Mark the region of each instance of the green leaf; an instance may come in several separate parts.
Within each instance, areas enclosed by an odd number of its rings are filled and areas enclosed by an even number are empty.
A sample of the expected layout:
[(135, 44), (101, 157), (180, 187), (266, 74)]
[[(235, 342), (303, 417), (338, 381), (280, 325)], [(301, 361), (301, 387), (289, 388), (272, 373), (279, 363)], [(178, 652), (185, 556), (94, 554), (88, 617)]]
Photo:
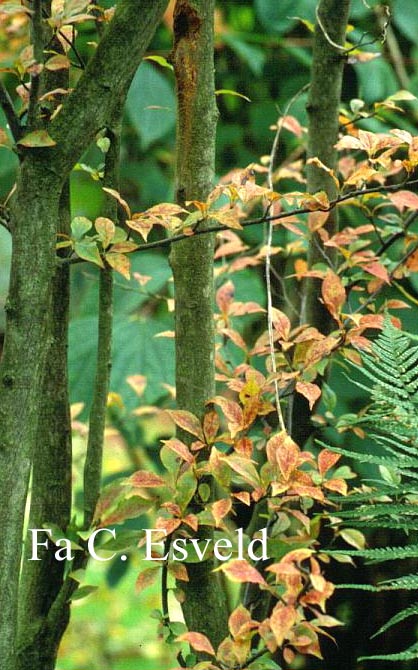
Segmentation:
[(33, 148), (38, 148), (55, 146), (56, 142), (50, 136), (47, 131), (42, 129), (40, 130), (34, 131), (26, 135), (18, 141), (18, 144), (26, 147)]
[(173, 85), (154, 67), (149, 63), (143, 62), (137, 71), (130, 88), (127, 99), (126, 106), (128, 114), (135, 129), (140, 136), (142, 150), (146, 150), (149, 146), (166, 135), (175, 125), (176, 101), (173, 90)]
[(75, 240), (79, 240), (93, 227), (92, 221), (87, 218), (83, 216), (78, 216), (73, 219), (71, 223), (72, 236)]
[(81, 600), (82, 599), (95, 592), (99, 588), (96, 586), (90, 585), (86, 585), (78, 588), (75, 592), (71, 597), (71, 601)]
[(102, 153), (106, 154), (108, 152), (111, 143), (109, 138), (107, 137), (100, 137), (96, 142), (97, 145), (102, 152)]
[(315, 20), (315, 4), (308, 0), (255, 0), (255, 6), (256, 12), (260, 21), (266, 30), (270, 33), (275, 33), (282, 35), (289, 31), (295, 24), (297, 20), (296, 15), (301, 16), (305, 19)]
[(142, 60), (147, 60), (155, 62), (159, 65), (174, 71), (173, 65), (170, 63), (168, 61), (165, 57), (157, 55), (151, 55), (144, 57), (144, 59)]
[(103, 268), (104, 266), (102, 259), (95, 240), (84, 239), (81, 241), (76, 241), (74, 247), (76, 254), (81, 258), (85, 260), (93, 263)]
[(418, 44), (418, 32), (416, 29), (418, 22), (418, 3), (414, 0), (393, 0), (391, 12), (393, 22), (402, 34), (415, 44)]

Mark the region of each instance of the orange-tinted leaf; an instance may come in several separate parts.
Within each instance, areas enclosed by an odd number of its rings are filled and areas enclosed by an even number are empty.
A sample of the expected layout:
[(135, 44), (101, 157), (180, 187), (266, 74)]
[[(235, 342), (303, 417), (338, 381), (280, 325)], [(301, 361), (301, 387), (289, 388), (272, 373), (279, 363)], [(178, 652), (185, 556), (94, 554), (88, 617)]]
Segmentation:
[(275, 435), (267, 441), (266, 450), (268, 461), (274, 465), (277, 463), (283, 478), (287, 481), (298, 464), (300, 452), (299, 447), (285, 431), (282, 431)]
[(312, 411), (313, 406), (318, 399), (321, 395), (321, 391), (320, 387), (313, 383), (297, 381), (296, 384), (296, 391), (302, 395), (309, 401), (309, 407)]
[(176, 438), (171, 438), (168, 440), (162, 440), (162, 443), (168, 448), (179, 456), (185, 461), (190, 464), (193, 464), (195, 459), (194, 458), (186, 444)]
[(169, 573), (177, 580), (187, 582), (190, 580), (188, 575), (186, 566), (182, 563), (173, 561), (169, 563), (168, 569)]
[(220, 570), (226, 574), (231, 581), (241, 583), (256, 583), (262, 585), (266, 585), (266, 582), (259, 572), (244, 559), (234, 559), (221, 565), (217, 570)]
[(390, 284), (390, 278), (387, 269), (381, 263), (377, 261), (373, 261), (373, 262), (362, 265), (363, 269), (370, 274), (377, 277), (382, 280), (388, 284)]
[(251, 502), (251, 497), (248, 491), (241, 491), (243, 492), (232, 493), (233, 497), (238, 499), (239, 500), (244, 504), (248, 506), (250, 506)]
[(139, 218), (127, 219), (125, 224), (140, 234), (146, 243), (148, 236), (154, 225), (148, 218), (144, 217), (143, 218), (137, 217)]
[(172, 419), (178, 427), (187, 432), (199, 438), (204, 443), (204, 437), (202, 428), (199, 419), (193, 414), (185, 410), (166, 410)]
[(390, 194), (387, 196), (395, 206), (398, 209), (402, 212), (405, 208), (406, 209), (418, 210), (418, 195), (411, 191), (403, 190), (398, 191), (398, 192)]
[(328, 490), (336, 492), (346, 497), (348, 491), (348, 487), (346, 481), (342, 479), (336, 479), (332, 478), (323, 482), (323, 487)]
[(340, 459), (341, 455), (331, 451), (327, 449), (323, 449), (318, 456), (318, 469), (321, 476), (323, 477), (329, 469), (333, 467)]
[(244, 626), (246, 627), (251, 621), (251, 616), (249, 611), (241, 604), (231, 613), (228, 622), (228, 627), (232, 637), (237, 638)]
[(101, 241), (104, 249), (108, 247), (112, 240), (115, 233), (115, 225), (111, 219), (104, 217), (98, 217), (95, 221), (95, 227)]
[(341, 309), (344, 304), (346, 297), (345, 290), (338, 275), (331, 270), (329, 270), (326, 275), (323, 281), (321, 290), (324, 303), (328, 310), (335, 319), (335, 320), (339, 321)]
[(239, 454), (245, 458), (251, 459), (253, 451), (253, 443), (251, 439), (245, 436), (234, 441), (234, 450)]
[(215, 652), (209, 639), (204, 635), (200, 633), (196, 632), (189, 632), (184, 633), (176, 638), (176, 642), (188, 642), (192, 648), (199, 652), (207, 653), (208, 654), (214, 656)]
[(234, 453), (224, 457), (223, 460), (232, 470), (238, 474), (247, 482), (255, 488), (257, 488), (260, 484), (260, 480), (258, 472), (253, 462)]
[(216, 396), (210, 400), (214, 404), (218, 405), (222, 410), (228, 422), (228, 429), (233, 439), (243, 427), (243, 413), (241, 408), (236, 402), (228, 400), (221, 396)]
[(131, 219), (131, 212), (128, 204), (121, 196), (117, 190), (110, 188), (106, 187), (102, 187), (104, 191), (116, 199), (122, 207), (126, 213), (128, 219)]
[(207, 443), (212, 444), (214, 441), (218, 433), (220, 424), (218, 415), (215, 410), (211, 409), (212, 410), (207, 411), (204, 417), (203, 424), (203, 430)]
[(151, 472), (143, 470), (138, 470), (133, 474), (129, 477), (128, 481), (132, 486), (141, 487), (156, 487), (163, 486), (165, 483), (163, 479), (159, 476)]
[(223, 498), (213, 503), (211, 507), (211, 512), (215, 520), (216, 526), (218, 528), (223, 518), (229, 513), (232, 508), (232, 502), (230, 498)]
[(272, 308), (272, 314), (273, 326), (278, 335), (280, 340), (287, 341), (289, 337), (291, 326), (290, 321), (286, 314), (285, 314), (276, 308)]
[(125, 255), (121, 253), (108, 252), (105, 255), (106, 262), (116, 271), (128, 280), (130, 279), (130, 262), (129, 258)]
[(141, 592), (146, 588), (152, 585), (156, 580), (159, 574), (160, 574), (161, 566), (147, 568), (140, 573), (137, 578), (135, 585), (135, 589), (137, 593)]
[(233, 343), (244, 351), (246, 352), (247, 350), (247, 346), (244, 340), (240, 334), (236, 331), (232, 329), (228, 328), (225, 328), (221, 330), (222, 334), (230, 339)]
[(296, 621), (297, 613), (293, 606), (284, 606), (279, 602), (275, 607), (270, 617), (270, 626), (273, 632), (279, 647), (283, 644), (284, 640), (288, 637), (291, 629)]

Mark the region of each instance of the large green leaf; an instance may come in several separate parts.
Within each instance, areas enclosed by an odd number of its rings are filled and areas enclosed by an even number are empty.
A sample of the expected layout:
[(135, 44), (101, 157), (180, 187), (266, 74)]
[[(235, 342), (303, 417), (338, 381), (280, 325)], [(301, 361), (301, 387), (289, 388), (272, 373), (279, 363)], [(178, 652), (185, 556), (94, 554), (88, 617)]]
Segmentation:
[[(135, 374), (143, 374), (147, 376), (148, 382), (142, 401), (145, 405), (154, 403), (165, 393), (161, 383), (173, 383), (174, 373), (174, 343), (173, 339), (153, 337), (159, 332), (173, 328), (172, 319), (167, 316), (156, 319), (135, 318), (134, 320), (117, 319), (114, 329), (112, 370), (110, 387), (112, 391), (121, 393), (128, 408), (132, 409), (139, 404), (137, 396), (126, 382), (126, 377)], [(88, 408), (91, 402), (96, 358), (97, 318), (91, 316), (75, 320), (70, 324), (69, 343), (69, 369), (71, 396), (72, 401), (83, 401)]]
[(145, 150), (152, 144), (163, 137), (174, 127), (176, 118), (176, 102), (173, 87), (167, 78), (161, 74), (155, 66), (143, 61), (132, 82), (127, 99), (126, 106), (130, 120), (140, 136), (142, 149)]
[(416, 44), (418, 44), (418, 32), (417, 28), (418, 22), (418, 3), (414, 0), (394, 0), (393, 4), (392, 13), (394, 23), (396, 26), (402, 33), (406, 37)]
[(298, 18), (313, 20), (315, 15), (315, 4), (310, 0), (255, 0), (255, 7), (259, 20), (267, 31), (276, 33), (280, 35), (284, 34), (290, 30), (295, 24)]

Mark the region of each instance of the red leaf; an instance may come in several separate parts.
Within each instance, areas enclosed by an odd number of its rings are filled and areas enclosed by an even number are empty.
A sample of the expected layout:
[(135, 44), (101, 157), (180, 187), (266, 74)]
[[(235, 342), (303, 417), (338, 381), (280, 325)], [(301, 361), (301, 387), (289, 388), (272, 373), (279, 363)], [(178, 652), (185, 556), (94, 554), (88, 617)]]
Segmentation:
[(139, 470), (129, 477), (128, 481), (132, 486), (141, 487), (157, 487), (162, 486), (166, 483), (161, 477), (151, 472), (143, 470)]
[(192, 648), (199, 652), (207, 653), (208, 654), (214, 656), (215, 652), (211, 643), (208, 638), (204, 635), (200, 633), (196, 632), (187, 632), (175, 638), (177, 642), (188, 642)]
[(173, 575), (176, 580), (188, 582), (189, 579), (186, 567), (184, 564), (172, 561), (169, 565), (168, 570), (171, 575)]

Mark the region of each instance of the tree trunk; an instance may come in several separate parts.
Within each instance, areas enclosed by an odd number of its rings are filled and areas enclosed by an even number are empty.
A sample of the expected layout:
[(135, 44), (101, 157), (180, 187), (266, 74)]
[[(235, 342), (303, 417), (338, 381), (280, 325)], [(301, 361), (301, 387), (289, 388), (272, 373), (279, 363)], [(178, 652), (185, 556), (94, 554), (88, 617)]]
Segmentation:
[[(308, 133), (308, 158), (317, 157), (328, 168), (335, 169), (337, 156), (334, 146), (338, 138), (338, 119), (341, 100), (342, 79), (345, 60), (344, 48), (350, 4), (350, 0), (321, 0), (318, 7), (313, 50), (312, 72), (308, 105), (309, 124)], [(302, 322), (316, 327), (323, 332), (329, 331), (332, 325), (332, 320), (329, 313), (319, 301), (320, 293), (320, 279), (306, 279), (303, 301)], [(307, 189), (309, 193), (325, 191), (330, 199), (335, 198), (337, 191), (336, 186), (331, 176), (324, 170), (314, 165), (307, 165)], [(308, 255), (309, 268), (318, 262), (332, 264), (333, 258), (328, 249), (324, 250), (320, 237), (314, 232), (311, 236)], [(331, 236), (338, 229), (338, 214), (335, 208), (329, 215), (325, 227)]]
[[(177, 155), (177, 202), (183, 204), (189, 200), (205, 201), (213, 186), (217, 113), (214, 85), (213, 30), (214, 0), (177, 0), (174, 16), (174, 46), (173, 59), (176, 77), (178, 102)], [(176, 308), (176, 383), (178, 407), (192, 412), (200, 418), (204, 415), (205, 402), (214, 395), (214, 331), (213, 314), (214, 294), (213, 271), (214, 240), (212, 235), (203, 235), (176, 243), (172, 249), (170, 259), (174, 277)], [(189, 582), (180, 584), (187, 597), (183, 609), (188, 629), (206, 634), (216, 647), (225, 636), (227, 629), (227, 615), (225, 598), (217, 576), (212, 573), (214, 565), (212, 559), (188, 565)], [(208, 528), (200, 530), (207, 535)]]
[[(318, 6), (313, 49), (312, 72), (308, 105), (309, 124), (308, 133), (308, 158), (318, 158), (327, 168), (336, 169), (337, 153), (334, 147), (338, 137), (338, 119), (341, 100), (342, 80), (345, 61), (344, 48), (350, 4), (350, 0), (321, 0)], [(333, 319), (320, 300), (321, 292), (321, 283), (320, 279), (308, 278), (304, 281), (300, 322), (316, 327), (325, 334), (332, 330)], [(294, 439), (302, 445), (312, 433), (311, 414), (307, 401), (300, 394), (296, 394), (293, 403), (292, 416), (292, 431)], [(307, 189), (309, 193), (325, 191), (329, 199), (335, 198), (337, 191), (335, 182), (326, 171), (314, 165), (307, 165)], [(314, 231), (309, 239), (308, 264), (310, 269), (317, 263), (323, 263), (332, 266), (335, 257), (332, 250), (324, 246), (318, 234)], [(332, 209), (324, 226), (330, 236), (338, 230), (338, 209)]]
[[(56, 243), (63, 187), (73, 166), (87, 148), (97, 132), (106, 126), (127, 90), (165, 8), (168, 0), (119, 0), (115, 15), (72, 94), (65, 99), (62, 109), (51, 122), (38, 118), (39, 81), (34, 82), (26, 132), (41, 128), (45, 128), (57, 144), (49, 148), (23, 148), (16, 189), (11, 205), (11, 231), (13, 242), (10, 289), (6, 307), (6, 334), (0, 369), (0, 587), (3, 599), (0, 614), (0, 654), (2, 670), (18, 670), (22, 667), (47, 670), (54, 666), (53, 656), (68, 619), (67, 588), (59, 590), (62, 575), (59, 568), (52, 569), (49, 582), (43, 567), (38, 576), (41, 582), (37, 585), (36, 569), (27, 571), (22, 583), (20, 614), (21, 634), (17, 642), (19, 575), (24, 517), (32, 460), (36, 457), (38, 466), (34, 475), (31, 523), (49, 522), (51, 513), (65, 525), (69, 510), (69, 460), (68, 409), (64, 379), (61, 380), (59, 397), (50, 392), (60, 364), (49, 367), (50, 357), (64, 358), (67, 325), (66, 312), (68, 274), (67, 270), (57, 270)], [(43, 46), (39, 38), (42, 28), (41, 3), (35, 1), (33, 19), (34, 53), (39, 62), (44, 61)], [(19, 665), (18, 645), (23, 659), (26, 646), (32, 644), (34, 664)], [(38, 444), (44, 432), (41, 422), (45, 419), (53, 432), (42, 445)], [(46, 638), (51, 652), (42, 660), (39, 653)], [(59, 489), (59, 501), (53, 496)], [(63, 306), (57, 306), (62, 297)], [(42, 619), (49, 610), (48, 619)]]

